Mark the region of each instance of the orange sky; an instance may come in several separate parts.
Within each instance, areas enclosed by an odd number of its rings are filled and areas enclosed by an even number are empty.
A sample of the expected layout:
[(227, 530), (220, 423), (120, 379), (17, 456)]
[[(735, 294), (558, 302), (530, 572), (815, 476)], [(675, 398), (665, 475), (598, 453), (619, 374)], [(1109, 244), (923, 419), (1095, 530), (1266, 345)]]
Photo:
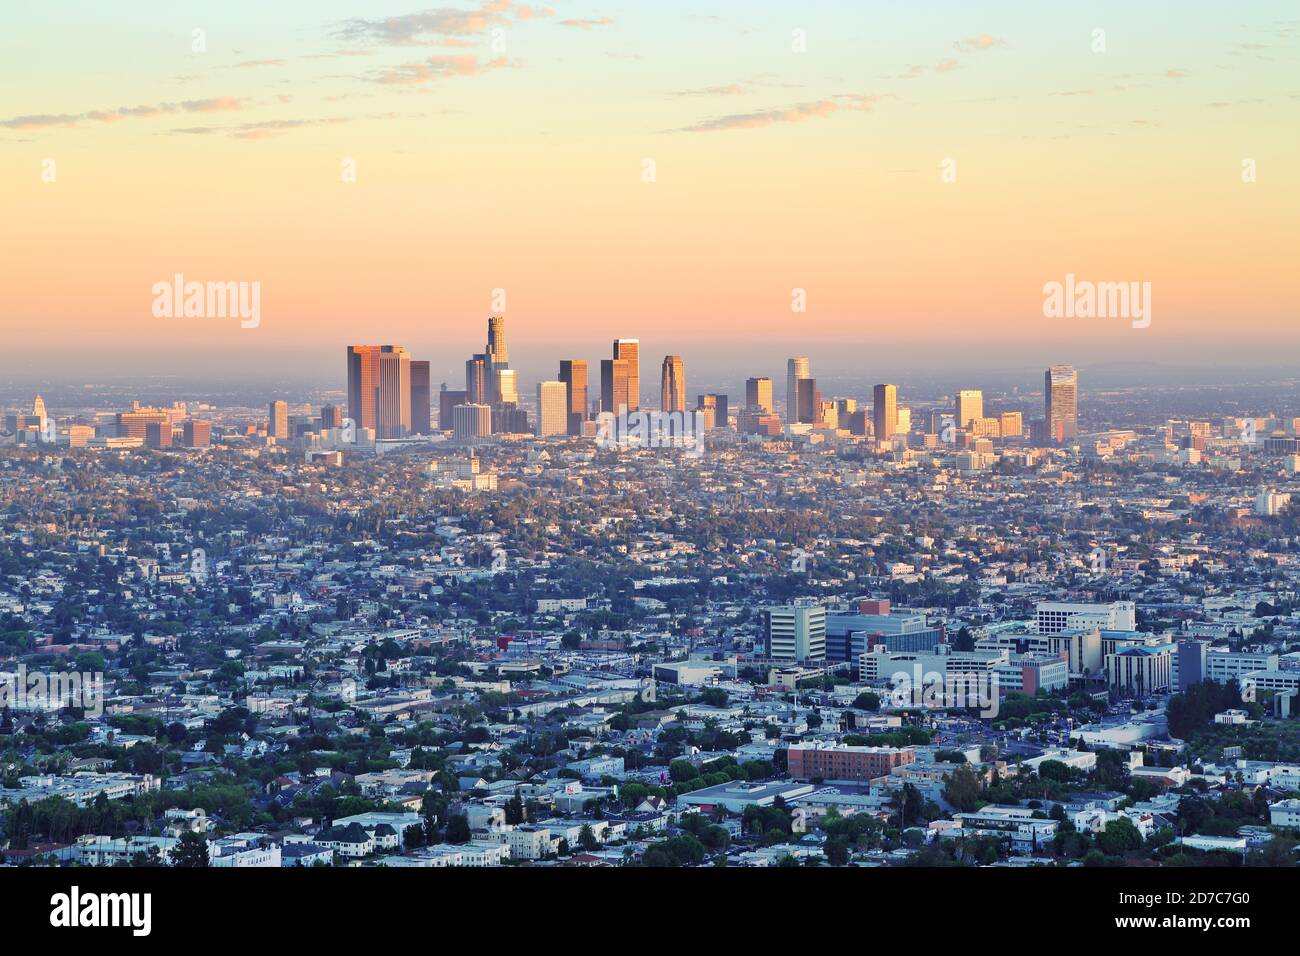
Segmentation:
[[(693, 13), (698, 4), (559, 3), (529, 7), (500, 0), (436, 9), (332, 1), (294, 12), (235, 2), (204, 18), (145, 2), (125, 11), (64, 2), (19, 12), (0, 48), (0, 190), (4, 332), (10, 345), (264, 352), (384, 340), (458, 357), (481, 340), (494, 289), (504, 289), (513, 348), (589, 340), (596, 355), (614, 334), (637, 336), (683, 354), (743, 332), (747, 344), (853, 343), (917, 349), (1042, 347), (1068, 361), (1083, 353), (1150, 360), (1168, 352), (1300, 357), (1297, 26), (1284, 3), (1245, 3), (1190, 24), (1114, 2), (1086, 14), (1025, 10), (1026, 4), (948, 4), (946, 16), (864, 11), (859, 3), (722, 5), (711, 20)], [(1137, 331), (1123, 321), (1045, 319), (1042, 286), (1065, 277), (1153, 284), (1153, 324)], [(189, 279), (261, 283), (261, 323), (152, 316), (152, 285), (179, 272)], [(806, 290), (807, 312), (791, 312), (792, 289)], [(1242, 182), (1244, 160), (1254, 161), (1256, 181)], [(355, 161), (355, 183), (342, 179), (344, 160)]]

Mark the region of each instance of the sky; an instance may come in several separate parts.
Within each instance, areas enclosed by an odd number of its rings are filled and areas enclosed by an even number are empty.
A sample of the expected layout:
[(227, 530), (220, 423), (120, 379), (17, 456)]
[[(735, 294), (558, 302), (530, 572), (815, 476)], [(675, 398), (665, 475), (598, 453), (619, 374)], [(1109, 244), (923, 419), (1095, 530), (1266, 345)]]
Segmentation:
[[(149, 367), (340, 372), (349, 342), (402, 343), (449, 377), (482, 345), (488, 313), (506, 315), (512, 353), (547, 367), (562, 357), (606, 358), (614, 336), (642, 339), (644, 380), (670, 352), (701, 368), (783, 376), (785, 355), (811, 354), (816, 368), (1118, 361), (1293, 366), (1300, 353), (1300, 17), (1294, 2), (890, 3), (814, 0), (797, 3), (464, 0), (438, 6), (385, 2), (41, 2), (8, 9), (0, 51), (0, 374), (116, 372)], [(1083, 281), (1150, 283), (1150, 322), (1044, 315), (1045, 284)], [(188, 281), (257, 283), (260, 308), (255, 328), (230, 317), (157, 314), (155, 284)]]

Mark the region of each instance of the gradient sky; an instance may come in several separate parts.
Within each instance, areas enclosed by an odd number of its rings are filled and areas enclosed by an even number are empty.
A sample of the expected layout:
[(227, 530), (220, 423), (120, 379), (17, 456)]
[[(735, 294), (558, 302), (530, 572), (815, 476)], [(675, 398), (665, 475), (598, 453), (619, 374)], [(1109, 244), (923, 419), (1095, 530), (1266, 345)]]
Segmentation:
[[(219, 355), (228, 363), (277, 361), (290, 350), (339, 356), (347, 342), (399, 342), (448, 369), (481, 345), (493, 288), (505, 288), (512, 350), (603, 358), (614, 335), (641, 337), (646, 378), (664, 353), (714, 353), (728, 340), (773, 353), (772, 376), (793, 350), (880, 365), (882, 352), (983, 361), (1187, 360), (1286, 363), (1300, 357), (1300, 17), (1294, 2), (923, 3), (808, 2), (452, 1), (441, 7), (386, 2), (42, 3), (10, 8), (0, 40), (0, 332), (0, 371), (78, 353), (110, 366), (126, 351)], [(151, 285), (180, 272), (189, 279), (261, 282), (261, 327), (241, 330), (237, 320), (153, 318)], [(1043, 317), (1043, 285), (1069, 273), (1088, 280), (1152, 282), (1153, 324)], [(806, 289), (807, 313), (791, 313), (793, 288)], [(1242, 160), (1255, 160), (1258, 181), (1242, 183)], [(343, 160), (356, 161), (356, 183), (341, 182)], [(205, 30), (206, 52), (192, 52), (193, 30)], [(943, 160), (956, 160), (956, 182), (942, 180)], [(792, 50), (793, 30), (806, 31), (806, 52)], [(643, 160), (655, 161), (656, 182), (643, 182)], [(56, 182), (41, 181), (46, 159), (55, 160)], [(1093, 52), (1093, 30), (1105, 30), (1105, 52)]]

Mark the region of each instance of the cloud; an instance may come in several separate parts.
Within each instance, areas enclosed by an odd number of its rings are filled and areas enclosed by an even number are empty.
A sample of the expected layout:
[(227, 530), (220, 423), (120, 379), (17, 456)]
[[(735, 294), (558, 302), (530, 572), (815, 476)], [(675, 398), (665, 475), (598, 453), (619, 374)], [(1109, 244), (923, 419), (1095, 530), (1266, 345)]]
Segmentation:
[(115, 123), (132, 118), (148, 118), (181, 112), (202, 113), (225, 111), (237, 111), (243, 109), (243, 100), (235, 97), (226, 96), (213, 98), (127, 107), (108, 110), (95, 110), (79, 114), (32, 114), (0, 120), (0, 127), (15, 129), (35, 129), (57, 127), (77, 127), (83, 122)]
[(670, 91), (669, 95), (676, 97), (703, 96), (720, 96), (739, 95), (744, 92), (744, 86), (734, 83), (732, 84), (722, 85), (676, 91)]
[(356, 18), (344, 21), (336, 34), (340, 38), (352, 41), (368, 41), (390, 45), (411, 45), (430, 41), (439, 37), (460, 36), (483, 33), (495, 23), (508, 22), (506, 17), (486, 9), (470, 11), (443, 8), (371, 20)]
[(605, 26), (610, 25), (614, 22), (609, 16), (602, 16), (595, 19), (589, 19), (573, 18), (559, 21), (559, 26), (588, 30), (598, 26)]
[(1184, 71), (1180, 69), (1171, 69), (1166, 71), (1165, 76), (1170, 79), (1178, 79), (1185, 78), (1188, 74)]
[(732, 114), (711, 118), (680, 130), (686, 132), (707, 132), (740, 129), (760, 128), (780, 123), (800, 122), (810, 118), (829, 116), (837, 112), (848, 111), (866, 112), (871, 110), (879, 100), (879, 96), (851, 94), (843, 94), (823, 99), (796, 104), (790, 107), (738, 114)]
[(509, 63), (505, 57), (497, 57), (491, 60), (481, 59), (472, 54), (433, 55), (426, 60), (394, 66), (380, 71), (371, 78), (373, 82), (389, 85), (415, 85), (456, 76), (471, 76), (506, 67)]
[(1006, 40), (991, 36), (985, 32), (977, 36), (956, 41), (954, 45), (956, 49), (964, 51), (977, 51), (988, 50), (1007, 46)]
[(447, 43), (448, 39), (483, 34), (493, 27), (510, 24), (512, 13), (515, 20), (521, 21), (555, 15), (551, 8), (526, 5), (515, 6), (513, 0), (481, 0), (477, 8), (468, 10), (445, 7), (433, 8), (413, 13), (373, 19), (354, 18), (343, 21), (335, 32), (336, 37), (351, 41), (367, 41), (379, 44), (400, 46)]

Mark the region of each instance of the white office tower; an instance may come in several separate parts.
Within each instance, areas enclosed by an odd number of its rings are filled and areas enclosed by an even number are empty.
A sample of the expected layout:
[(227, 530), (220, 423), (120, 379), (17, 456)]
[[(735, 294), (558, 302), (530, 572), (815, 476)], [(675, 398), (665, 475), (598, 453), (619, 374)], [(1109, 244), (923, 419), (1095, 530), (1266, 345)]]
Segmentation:
[(1101, 630), (1124, 631), (1136, 631), (1136, 611), (1134, 601), (1122, 601), (1106, 604), (1095, 604), (1040, 602), (1036, 607), (1036, 622), (1038, 634), (1055, 634), (1065, 630), (1097, 628)]
[(767, 652), (770, 659), (799, 661), (826, 660), (826, 612), (823, 606), (807, 604), (795, 605), (770, 607), (764, 610)]
[(539, 437), (568, 434), (567, 408), (567, 384), (562, 381), (544, 381), (537, 384), (537, 429), (536, 433)]

